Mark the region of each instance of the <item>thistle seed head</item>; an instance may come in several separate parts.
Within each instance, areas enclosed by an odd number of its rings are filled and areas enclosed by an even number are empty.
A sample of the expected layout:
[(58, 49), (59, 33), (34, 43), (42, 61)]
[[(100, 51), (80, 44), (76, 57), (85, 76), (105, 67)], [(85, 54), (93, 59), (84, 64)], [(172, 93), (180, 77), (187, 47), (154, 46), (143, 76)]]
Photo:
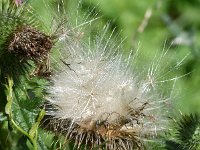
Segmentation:
[[(47, 115), (52, 116), (49, 118), (47, 117), (46, 123), (48, 122), (47, 128), (65, 136), (69, 140), (73, 140), (75, 143), (75, 148), (79, 149), (83, 145), (90, 149), (100, 147), (102, 146), (108, 150), (121, 149), (119, 150), (143, 149), (145, 139), (149, 140), (155, 138), (157, 134), (166, 129), (167, 120), (165, 117), (167, 110), (167, 103), (168, 99), (163, 97), (158, 88), (155, 78), (156, 78), (157, 70), (159, 65), (154, 66), (150, 66), (149, 70), (146, 76), (143, 72), (137, 72), (133, 66), (128, 65), (134, 63), (135, 57), (130, 54), (129, 59), (126, 61), (122, 59), (122, 55), (119, 53), (113, 53), (117, 51), (113, 46), (107, 46), (110, 44), (101, 45), (98, 41), (93, 49), (89, 46), (82, 46), (76, 43), (69, 45), (64, 48), (70, 54), (58, 63), (59, 69), (52, 78), (53, 83), (48, 89), (49, 95), (47, 98), (48, 104), (46, 108), (47, 110)], [(130, 60), (133, 56), (133, 61)]]

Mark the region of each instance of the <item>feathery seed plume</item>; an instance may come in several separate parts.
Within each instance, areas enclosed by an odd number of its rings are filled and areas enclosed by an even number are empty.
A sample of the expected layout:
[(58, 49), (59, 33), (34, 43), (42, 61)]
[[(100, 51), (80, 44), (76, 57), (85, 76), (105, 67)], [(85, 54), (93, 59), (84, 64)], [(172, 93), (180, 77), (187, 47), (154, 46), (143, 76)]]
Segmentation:
[(102, 146), (110, 150), (118, 149), (123, 150), (140, 149), (144, 148), (145, 139), (149, 140), (155, 138), (160, 131), (166, 130), (166, 125), (167, 121), (166, 117), (167, 109), (168, 99), (163, 97), (158, 88), (156, 81), (157, 69), (159, 69), (159, 64), (152, 64), (147, 72), (146, 76), (141, 72), (137, 72), (136, 67), (132, 65), (136, 60), (136, 56), (131, 53), (130, 54), (127, 60), (124, 60), (122, 54), (119, 52), (120, 46), (113, 44), (110, 39), (104, 44), (96, 40), (93, 47), (91, 44), (82, 44), (81, 41), (70, 40), (70, 44), (67, 40), (63, 40), (64, 44), (63, 51), (68, 54), (61, 54), (65, 56), (58, 63), (59, 68), (51, 79), (53, 83), (48, 89), (49, 95), (47, 98), (48, 104), (46, 107), (48, 116), (47, 123), (47, 128), (54, 131), (58, 134), (64, 135), (67, 139), (75, 142), (74, 148), (80, 149), (82, 145), (89, 149), (101, 147)]

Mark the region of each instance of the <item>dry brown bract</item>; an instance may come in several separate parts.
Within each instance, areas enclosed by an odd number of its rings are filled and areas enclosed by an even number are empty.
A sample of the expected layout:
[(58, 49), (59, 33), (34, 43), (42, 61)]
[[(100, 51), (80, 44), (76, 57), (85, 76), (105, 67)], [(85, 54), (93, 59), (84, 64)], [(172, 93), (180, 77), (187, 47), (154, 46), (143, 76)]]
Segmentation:
[(11, 37), (11, 38), (9, 41), (8, 47), (8, 51), (11, 53), (17, 54), (19, 57), (20, 61), (29, 60), (31, 60), (35, 62), (37, 67), (36, 68), (34, 72), (34, 74), (41, 74), (41, 68), (48, 68), (48, 57), (50, 50), (51, 49), (53, 45), (53, 41), (50, 36), (47, 35), (43, 33), (32, 27), (28, 26), (22, 26), (24, 27), (17, 28), (17, 29)]
[(24, 26), (22, 27), (17, 29), (11, 38), (11, 39), (8, 46), (8, 51), (12, 53), (19, 54), (21, 55), (23, 59), (30, 59), (38, 63), (44, 61), (47, 57), (51, 48), (52, 48), (53, 44), (51, 37), (29, 26)]
[[(74, 149), (82, 149), (82, 148), (91, 150), (94, 149), (103, 150), (101, 149), (112, 150), (130, 150), (134, 148), (136, 150), (140, 150), (144, 149), (142, 143), (138, 137), (137, 132), (136, 134), (137, 131), (128, 132), (129, 129), (127, 128), (122, 129), (122, 127), (113, 125), (111, 124), (107, 124), (106, 122), (102, 122), (98, 123), (96, 122), (91, 126), (91, 124), (87, 126), (81, 125), (74, 123), (67, 119), (66, 120), (54, 119), (52, 120), (47, 120), (50, 121), (45, 123), (42, 125), (46, 124), (45, 127), (46, 128), (54, 131), (58, 134), (65, 135), (66, 141), (66, 143), (64, 142), (59, 149), (64, 149), (66, 145), (65, 144), (69, 142), (71, 139), (74, 143)], [(91, 128), (87, 128), (90, 126)]]

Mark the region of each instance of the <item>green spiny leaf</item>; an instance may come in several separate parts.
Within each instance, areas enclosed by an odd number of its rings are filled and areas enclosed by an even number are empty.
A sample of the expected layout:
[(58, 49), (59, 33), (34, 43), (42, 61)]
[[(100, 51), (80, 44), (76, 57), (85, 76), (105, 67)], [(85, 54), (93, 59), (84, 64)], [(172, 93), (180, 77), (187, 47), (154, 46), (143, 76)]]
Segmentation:
[(183, 146), (183, 147), (194, 150), (197, 150), (197, 148), (200, 148), (200, 116), (196, 114), (191, 114), (189, 115), (184, 115), (178, 124), (178, 127), (177, 138)]
[(175, 136), (173, 140), (170, 140), (166, 141), (166, 149), (171, 150), (175, 149), (186, 150), (199, 150), (200, 148), (200, 116), (197, 114), (191, 114), (189, 115), (183, 115), (181, 119), (177, 122), (176, 126), (177, 126), (175, 130), (176, 130), (176, 132)]

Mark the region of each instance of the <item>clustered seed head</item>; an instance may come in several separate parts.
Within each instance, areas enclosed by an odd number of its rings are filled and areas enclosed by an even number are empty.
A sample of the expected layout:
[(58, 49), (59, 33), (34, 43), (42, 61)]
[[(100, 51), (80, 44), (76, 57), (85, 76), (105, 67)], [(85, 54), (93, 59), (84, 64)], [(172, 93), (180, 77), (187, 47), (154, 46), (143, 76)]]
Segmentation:
[(64, 50), (69, 52), (70, 54), (58, 64), (60, 69), (52, 78), (53, 83), (48, 89), (49, 95), (47, 98), (48, 104), (46, 108), (48, 116), (46, 120), (47, 128), (65, 136), (69, 140), (73, 140), (75, 143), (75, 148), (80, 149), (81, 145), (85, 145), (86, 149), (90, 149), (100, 147), (102, 146), (109, 150), (113, 150), (117, 149), (122, 150), (143, 149), (144, 143), (144, 139), (151, 139), (157, 136), (158, 132), (165, 130), (165, 126), (167, 122), (165, 116), (166, 112), (167, 99), (164, 98), (159, 94), (156, 83), (153, 76), (156, 72), (158, 68), (152, 67), (145, 77), (144, 73), (138, 72), (132, 72), (133, 67), (129, 66), (131, 61), (122, 61), (122, 54), (112, 54), (112, 52), (117, 50), (110, 49), (109, 44), (102, 45), (97, 42), (96, 49), (92, 50), (91, 46), (82, 46), (78, 44), (72, 44), (65, 47)]
[(52, 48), (53, 44), (51, 37), (43, 33), (32, 27), (28, 26), (22, 26), (17, 29), (11, 37), (11, 38), (9, 41), (8, 47), (8, 51), (11, 53), (18, 54), (21, 58), (26, 60), (30, 59), (37, 63), (42, 62), (46, 59), (48, 55), (51, 48)]

